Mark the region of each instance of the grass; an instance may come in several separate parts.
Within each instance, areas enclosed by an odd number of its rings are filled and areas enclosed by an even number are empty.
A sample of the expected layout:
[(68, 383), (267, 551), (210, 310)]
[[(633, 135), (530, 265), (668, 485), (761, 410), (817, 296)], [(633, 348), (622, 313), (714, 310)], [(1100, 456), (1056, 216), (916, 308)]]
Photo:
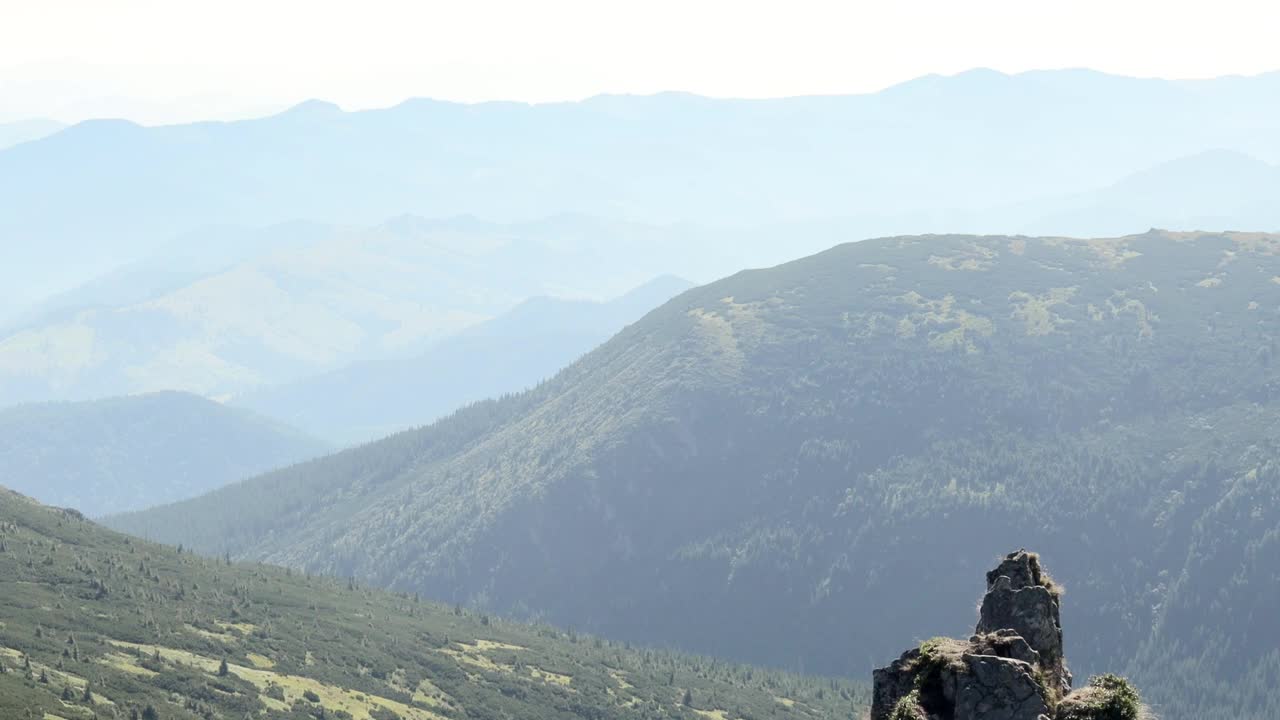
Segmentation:
[(1110, 674), (1091, 677), (1087, 686), (1068, 695), (1058, 706), (1057, 720), (1143, 720), (1148, 714), (1135, 687), (1125, 678)]
[[(846, 717), (867, 705), (864, 685), (762, 670), (684, 654), (630, 647), (545, 626), (522, 625), (401, 594), (369, 590), (344, 580), (309, 576), (270, 566), (226, 563), (111, 533), (73, 513), (43, 507), (0, 489), (0, 616), (5, 624), (0, 631), (0, 718), (53, 717), (77, 720), (153, 707), (163, 720), (315, 718), (323, 710), (326, 720), (457, 720), (490, 717), (550, 718), (665, 717), (695, 720), (709, 713), (720, 720), (797, 717), (774, 696), (793, 697), (803, 702), (803, 718)], [(691, 708), (680, 703), (686, 688), (700, 701)], [(92, 688), (93, 704), (81, 701), (86, 682)]]

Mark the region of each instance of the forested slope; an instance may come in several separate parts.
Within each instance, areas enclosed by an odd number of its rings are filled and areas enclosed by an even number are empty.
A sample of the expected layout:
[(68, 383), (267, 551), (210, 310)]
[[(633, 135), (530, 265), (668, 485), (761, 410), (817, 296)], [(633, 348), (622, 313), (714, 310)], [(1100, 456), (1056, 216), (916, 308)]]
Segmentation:
[[(1280, 237), (1255, 234), (1153, 233), (1116, 239), (931, 236), (862, 241), (768, 270), (745, 272), (682, 294), (542, 386), (512, 398), (478, 404), (430, 427), (222, 490), (198, 500), (114, 520), (114, 526), (241, 557), (266, 559), (490, 608), (534, 614), (622, 638), (656, 641), (780, 665), (861, 674), (907, 642), (898, 627), (928, 635), (965, 632), (977, 573), (1007, 547), (1039, 547), (1071, 593), (1072, 657), (1081, 676), (1097, 667), (1128, 669), (1167, 718), (1264, 718), (1276, 707), (1280, 664), (1274, 608), (1280, 598), (1280, 505), (1276, 501), (1280, 311)], [(904, 596), (903, 588), (928, 577), (934, 591)]]
[(323, 442), (263, 416), (186, 393), (164, 392), (83, 402), (25, 404), (0, 410), (0, 483), (51, 504), (72, 507), (91, 515), (125, 511), (196, 496), (237, 480), (323, 454), (330, 448)]
[(478, 613), (431, 603), (412, 595), (369, 590), (342, 579), (311, 577), (268, 566), (228, 563), (129, 538), (97, 527), (75, 512), (47, 508), (0, 487), (0, 718), (141, 718), (156, 720), (269, 718), (275, 720), (441, 720), (533, 718), (841, 718), (857, 714), (867, 703), (863, 684), (773, 672), (664, 651), (642, 650), (545, 626), (517, 625)]

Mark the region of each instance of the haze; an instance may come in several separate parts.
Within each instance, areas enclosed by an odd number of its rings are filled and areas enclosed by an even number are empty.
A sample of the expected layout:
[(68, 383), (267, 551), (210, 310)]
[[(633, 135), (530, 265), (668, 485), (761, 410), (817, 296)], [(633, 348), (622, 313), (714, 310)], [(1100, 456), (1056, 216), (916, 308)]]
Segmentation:
[(1236, 2), (803, 2), (16, 2), (0, 0), (0, 574), (0, 720), (1277, 720), (1280, 710), (1280, 201), (1280, 5)]
[(922, 75), (988, 67), (1009, 73), (1037, 69), (1081, 67), (1140, 77), (1195, 78), (1274, 71), (1277, 59), (1271, 29), (1280, 25), (1280, 10), (1272, 3), (1232, 0), (1218, 3), (1135, 1), (1130, 2), (1021, 0), (869, 2), (800, 1), (791, 3), (706, 1), (592, 2), (586, 0), (441, 2), (382, 0), (358, 3), (321, 2), (181, 1), (5, 0), (0, 35), (0, 121), (43, 116), (66, 123), (107, 115), (154, 123), (262, 115), (313, 97), (333, 101), (347, 109), (386, 107), (413, 96), (473, 102), (491, 100), (538, 102), (580, 99), (602, 93), (650, 93), (677, 90), (719, 97), (769, 97), (870, 92)]

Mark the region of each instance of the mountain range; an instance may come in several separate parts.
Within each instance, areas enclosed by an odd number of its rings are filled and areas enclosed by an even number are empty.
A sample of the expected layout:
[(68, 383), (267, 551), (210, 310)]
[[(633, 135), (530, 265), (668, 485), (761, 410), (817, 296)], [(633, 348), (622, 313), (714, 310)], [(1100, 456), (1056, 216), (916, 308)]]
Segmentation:
[[(748, 228), (715, 228), (692, 224), (660, 226), (565, 214), (528, 223), (494, 223), (466, 216), (431, 220), (407, 215), (370, 227), (347, 227), (300, 221), (256, 229), (222, 225), (182, 235), (149, 256), (15, 314), (0, 328), (0, 405), (24, 401), (73, 400), (163, 389), (193, 391), (224, 399), (273, 390), (364, 361), (405, 360), (438, 341), (538, 295), (587, 298), (614, 297), (660, 274), (674, 274), (705, 281), (744, 267), (765, 266), (874, 233), (1003, 227), (1047, 235), (1106, 236), (1150, 227), (1280, 229), (1280, 210), (1272, 200), (1280, 191), (1280, 167), (1231, 150), (1210, 150), (1164, 163), (1093, 191), (978, 210), (880, 212), (842, 218), (768, 223)], [(343, 440), (404, 424), (369, 422)], [(439, 409), (411, 414), (414, 419), (434, 417)], [(491, 385), (494, 391), (522, 385)]]
[(468, 404), (521, 391), (545, 380), (657, 306), (693, 286), (680, 278), (663, 276), (606, 303), (543, 297), (527, 300), (506, 313), (437, 342), (417, 357), (359, 362), (329, 373), (235, 397), (233, 404), (273, 417), (341, 445), (373, 440), (416, 425), (424, 425)]
[[(499, 102), (470, 105), (419, 99), (381, 110), (344, 112), (332, 104), (311, 100), (271, 118), (146, 127), (119, 120), (94, 120), (0, 151), (0, 237), (8, 238), (9, 267), (58, 269), (43, 278), (9, 270), (0, 279), (15, 297), (40, 298), (135, 259), (180, 234), (217, 223), (257, 227), (301, 219), (330, 224), (369, 225), (405, 212), (431, 217), (469, 213), (499, 221), (530, 220), (557, 213), (582, 213), (652, 223), (748, 224), (882, 214), (967, 212), (1094, 191), (1131, 174), (1208, 150), (1225, 149), (1270, 162), (1280, 161), (1280, 74), (1187, 81), (1125, 78), (1077, 69), (1008, 75), (978, 69), (950, 77), (928, 76), (867, 95), (748, 100), (716, 99), (672, 93), (649, 96), (601, 96), (578, 102), (533, 105)], [(1015, 230), (1006, 226), (979, 228), (986, 232)]]
[(158, 503), (188, 498), (262, 472), (323, 454), (330, 448), (324, 442), (245, 410), (230, 408), (194, 395), (171, 391), (152, 394), (73, 403), (49, 403), (22, 405), (0, 410), (0, 484), (58, 506), (73, 507), (92, 516), (138, 509)]
[(677, 267), (701, 275), (738, 257), (729, 233), (675, 259), (686, 240), (686, 231), (568, 216), (522, 225), (491, 223), (467, 217), (433, 221), (405, 215), (371, 228), (346, 228), (296, 222), (259, 231), (223, 227), (185, 236), (148, 260), (122, 268), (76, 290), (46, 299), (41, 305), (13, 319), (0, 336), (0, 405), (55, 400), (78, 400), (171, 389), (224, 399), (330, 372), (358, 361), (413, 357), (435, 342), (503, 313), (531, 297), (613, 298)]
[[(189, 501), (107, 520), (113, 527), (214, 553), (274, 562), (509, 613), (547, 619), (623, 639), (665, 643), (739, 659), (829, 673), (860, 674), (896, 655), (906, 626), (923, 635), (965, 632), (974, 577), (1009, 547), (1040, 547), (1071, 596), (1071, 656), (1082, 678), (1094, 667), (1128, 668), (1166, 719), (1262, 717), (1278, 700), (1275, 600), (1280, 596), (1280, 472), (1273, 460), (1279, 435), (1280, 235), (1153, 232), (1099, 241), (1005, 236), (899, 237), (853, 243), (767, 270), (746, 271), (683, 293), (532, 391), (470, 406), (428, 427), (236, 484)], [(923, 576), (931, 591), (903, 596)]]

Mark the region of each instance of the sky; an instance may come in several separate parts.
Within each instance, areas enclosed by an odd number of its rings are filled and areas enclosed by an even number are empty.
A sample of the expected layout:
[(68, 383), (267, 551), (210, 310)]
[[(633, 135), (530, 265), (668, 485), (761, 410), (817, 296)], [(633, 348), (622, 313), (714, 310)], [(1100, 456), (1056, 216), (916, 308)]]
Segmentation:
[(897, 0), (890, 1), (608, 0), (359, 0), (0, 0), (0, 121), (45, 116), (69, 123), (96, 116), (117, 116), (150, 123), (262, 115), (313, 97), (329, 100), (349, 109), (391, 106), (411, 96), (472, 102), (497, 99), (536, 102), (579, 99), (601, 93), (647, 93), (676, 90), (721, 97), (755, 97), (868, 92), (929, 73), (950, 74), (981, 66), (1008, 72), (1078, 66), (1142, 77), (1197, 78), (1280, 70), (1280, 49), (1273, 32), (1280, 24), (1280, 3), (1258, 0)]

